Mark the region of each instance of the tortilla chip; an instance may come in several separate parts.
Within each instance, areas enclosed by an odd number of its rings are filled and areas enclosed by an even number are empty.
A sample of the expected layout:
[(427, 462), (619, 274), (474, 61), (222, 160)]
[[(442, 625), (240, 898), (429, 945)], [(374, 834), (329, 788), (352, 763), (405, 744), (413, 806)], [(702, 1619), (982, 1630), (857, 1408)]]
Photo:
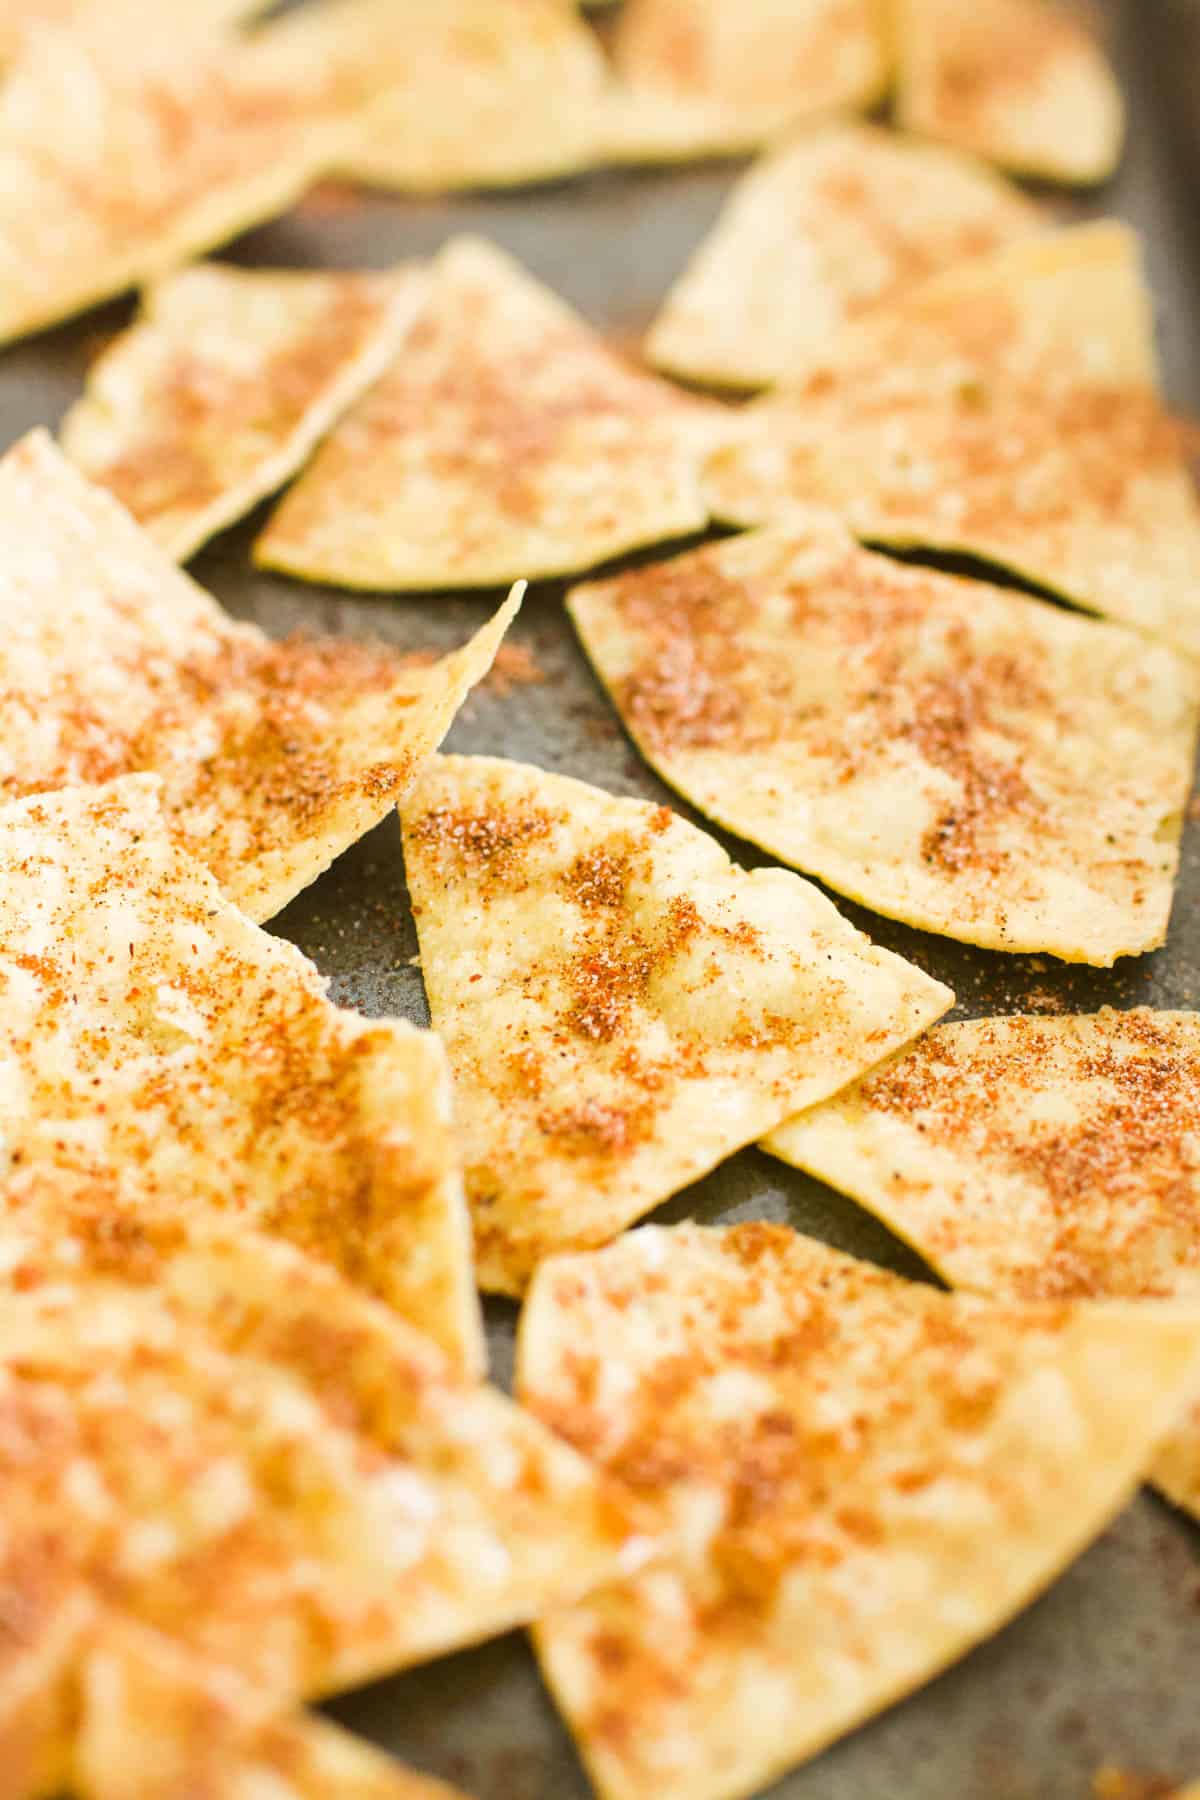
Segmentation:
[[(627, 0), (616, 31), (614, 53), (617, 70), (630, 91), (639, 96), (648, 122), (658, 101), (669, 120), (678, 107), (714, 107), (714, 122), (725, 121), (709, 149), (721, 151), (751, 150), (799, 120), (851, 109), (866, 110), (882, 97), (891, 70), (876, 0), (715, 0)], [(690, 153), (703, 153), (703, 144), (693, 141)]]
[(142, 317), (92, 367), (84, 397), (69, 411), (62, 428), (63, 448), (91, 479), (108, 488), (170, 556), (185, 562), (209, 538), (240, 518), (299, 469), (335, 421), (384, 372), (424, 297), (424, 281), (413, 271), (389, 276), (249, 271), (209, 264), (193, 267), (158, 284), (145, 295)]
[(1136, 239), (1122, 226), (1100, 223), (1020, 244), (933, 278), (878, 315), (847, 328), (807, 378), (743, 414), (744, 442), (715, 455), (706, 485), (717, 516), (747, 524), (767, 521), (796, 500), (832, 505), (867, 541), (972, 553), (1085, 606), (1200, 654), (1200, 599), (1194, 574), (1200, 558), (1200, 516), (1176, 425), (1163, 409), (1157, 386), (1150, 297), (1142, 277)]
[(1029, 0), (894, 0), (898, 64), (897, 117), (906, 129), (962, 147), (1017, 172), (1073, 186), (1103, 181), (1118, 166), (1125, 133), (1124, 107), (1118, 81), (1090, 31), (1062, 5)]
[(544, 1255), (601, 1244), (796, 1109), (795, 1094), (830, 1094), (948, 1009), (954, 995), (900, 958), (870, 945), (816, 889), (781, 870), (740, 871), (708, 836), (664, 809), (518, 763), (449, 756), (433, 761), (403, 809), (405, 857), (432, 1016), (449, 1052), (475, 1232), (480, 1286), (517, 1294)]
[(357, 108), (353, 144), (340, 163), (348, 174), (375, 185), (421, 192), (467, 187), (508, 186), (560, 176), (586, 167), (594, 158), (593, 110), (610, 83), (606, 61), (593, 33), (562, 0), (457, 0), (453, 6), (430, 5), (428, 0), (341, 0), (341, 4), (297, 20), (292, 34), (305, 34), (313, 48), (352, 90), (357, 82), (366, 97)]
[(647, 760), (686, 798), (720, 824), (886, 916), (970, 943), (1007, 951), (1041, 951), (1101, 966), (1159, 945), (1166, 934), (1197, 725), (1197, 681), (1194, 666), (1162, 645), (1011, 592), (905, 565), (863, 550), (829, 517), (794, 513), (787, 524), (573, 591), (568, 604), (585, 648)]
[(36, 1190), (25, 1204), (5, 1202), (0, 1374), (8, 1448), (0, 1473), (6, 1533), (51, 1525), (56, 1569), (69, 1571), (104, 1607), (239, 1675), (274, 1705), (350, 1686), (515, 1626), (637, 1566), (654, 1546), (640, 1534), (645, 1512), (498, 1392), (454, 1374), (434, 1345), (303, 1255), (246, 1231), (211, 1234), (165, 1215), (135, 1215), (109, 1193), (65, 1209), (55, 1191)]
[[(8, 63), (25, 51), (30, 41), (49, 30), (68, 28), (75, 34), (101, 35), (115, 31), (125, 33), (148, 22), (145, 0), (0, 0), (0, 63)], [(272, 0), (173, 0), (155, 0), (155, 11), (183, 30), (214, 30), (248, 19), (265, 10)], [(126, 37), (127, 48), (138, 39)]]
[(261, 1698), (226, 1672), (181, 1655), (155, 1634), (116, 1624), (108, 1628), (87, 1659), (82, 1678), (82, 1708), (74, 1781), (79, 1800), (179, 1800), (185, 1793), (211, 1800), (413, 1800), (456, 1800), (449, 1787), (410, 1773), (367, 1744), (318, 1719), (301, 1715), (265, 1716)]
[(468, 692), (486, 672), (520, 601), (516, 594), (465, 647), (428, 667), (414, 668), (402, 653), (385, 645), (300, 635), (275, 643), (252, 625), (234, 622), (160, 551), (112, 499), (73, 469), (42, 433), (34, 433), (0, 461), (0, 533), (6, 550), (0, 573), (0, 792), (9, 798), (75, 783), (95, 784), (130, 771), (153, 770), (164, 778), (164, 807), (178, 840), (213, 870), (226, 894), (258, 921), (272, 917), (350, 845), (383, 819), (446, 732)]
[(795, 376), (826, 352), (831, 335), (849, 320), (871, 311), (947, 265), (991, 251), (1045, 227), (1047, 218), (1031, 201), (967, 158), (863, 125), (847, 125), (801, 136), (753, 167), (735, 189), (720, 219), (667, 299), (645, 343), (648, 359), (669, 372), (709, 385), (754, 388)]
[(765, 1784), (933, 1676), (1032, 1600), (1103, 1528), (1132, 1491), (1197, 1376), (1200, 1317), (1141, 1307), (1006, 1308), (908, 1283), (778, 1227), (755, 1223), (724, 1231), (643, 1229), (598, 1255), (555, 1260), (540, 1271), (521, 1326), (520, 1381), (525, 1404), (635, 1491), (668, 1502), (685, 1549), (674, 1559), (542, 1620), (535, 1633), (543, 1668), (605, 1800), (732, 1800)]
[(79, 1655), (96, 1615), (95, 1601), (57, 1556), (53, 1521), (45, 1519), (23, 1531), (14, 1530), (14, 1521), (4, 1520), (0, 1572), (8, 1624), (0, 1641), (0, 1770), (4, 1775), (6, 1800), (57, 1795), (66, 1788), (72, 1729), (73, 1678)]
[(157, 779), (142, 775), (94, 789), (69, 789), (0, 808), (0, 969), (4, 974), (3, 1060), (7, 1071), (0, 1107), (9, 1184), (27, 1169), (66, 1192), (120, 1178), (132, 1200), (236, 1217), (293, 1242), (337, 1268), (435, 1338), (459, 1365), (478, 1371), (483, 1354), (460, 1172), (451, 1134), (449, 1083), (438, 1039), (403, 1023), (369, 1021), (331, 1006), (322, 977), (294, 947), (259, 930), (221, 896), (210, 875), (175, 848), (158, 808)]
[(434, 264), (433, 297), (391, 370), (331, 434), (300, 481), (289, 491), (254, 548), (258, 564), (313, 580), (366, 589), (478, 587), (586, 569), (624, 552), (701, 529), (708, 517), (699, 492), (699, 465), (717, 424), (712, 409), (621, 362), (581, 320), (502, 252), (479, 239), (455, 240)]
[[(951, 1284), (1007, 1298), (1200, 1298), (1200, 1015), (1193, 1012), (1105, 1011), (1093, 1016), (1000, 1018), (941, 1026), (891, 1064), (834, 1101), (790, 1122), (767, 1139), (764, 1147), (851, 1195), (914, 1246)], [(1200, 1518), (1200, 1411), (1170, 1446), (1154, 1478)]]
[(142, 5), (137, 29), (98, 33), (47, 31), (31, 41), (0, 94), (0, 342), (34, 332), (119, 293), (285, 210), (322, 170), (332, 165), (345, 141), (345, 121), (321, 69), (275, 71), (260, 41), (193, 27)]

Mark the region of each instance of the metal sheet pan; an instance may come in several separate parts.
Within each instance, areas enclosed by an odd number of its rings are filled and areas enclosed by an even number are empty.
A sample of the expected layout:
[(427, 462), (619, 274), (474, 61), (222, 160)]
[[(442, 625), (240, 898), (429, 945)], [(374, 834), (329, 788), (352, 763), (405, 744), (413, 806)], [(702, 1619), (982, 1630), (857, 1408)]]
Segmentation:
[[(1200, 1776), (1200, 1532), (1147, 1492), (1039, 1604), (958, 1667), (773, 1790), (777, 1800), (1087, 1800), (1101, 1765), (1174, 1780)], [(242, 241), (230, 255), (257, 265), (374, 266), (433, 251), (454, 231), (478, 231), (503, 243), (617, 341), (631, 343), (715, 215), (735, 173), (729, 168), (602, 175), (534, 191), (442, 203), (318, 194), (292, 215)], [(346, 1697), (332, 1709), (344, 1723), (484, 1800), (584, 1800), (589, 1788), (519, 1635)], [(1133, 139), (1119, 182), (1075, 212), (1122, 214), (1144, 232), (1159, 306), (1168, 389), (1175, 409), (1200, 415), (1200, 206), (1166, 116), (1169, 95), (1200, 110), (1200, 62), (1179, 74), (1188, 27), (1167, 0), (1115, 0), (1105, 10), (1132, 107)], [(452, 748), (519, 756), (619, 791), (682, 804), (655, 780), (627, 741), (583, 660), (562, 610), (560, 585), (533, 590), (512, 639), (531, 648), (543, 682), (474, 696), (454, 730)], [(849, 905), (844, 909), (875, 937), (954, 985), (963, 1016), (1046, 1007), (1196, 1006), (1200, 998), (1200, 822), (1192, 822), (1169, 947), (1106, 973), (968, 949), (892, 925)], [(332, 976), (336, 998), (371, 1013), (426, 1018), (396, 823), (392, 820), (353, 850), (274, 924)], [(406, 647), (453, 647), (490, 612), (494, 595), (366, 600), (256, 574), (247, 559), (256, 519), (210, 548), (194, 570), (233, 612), (279, 634), (296, 627), (383, 637)], [(782, 1219), (851, 1251), (917, 1275), (921, 1268), (884, 1230), (829, 1190), (751, 1150), (663, 1208), (663, 1219)], [(0, 418), (6, 443), (34, 424), (54, 422), (73, 397), (99, 337), (123, 323), (129, 307), (117, 306), (0, 356)], [(515, 1308), (490, 1305), (489, 1334), (497, 1379), (510, 1375)], [(765, 860), (743, 845), (724, 840), (743, 864)]]

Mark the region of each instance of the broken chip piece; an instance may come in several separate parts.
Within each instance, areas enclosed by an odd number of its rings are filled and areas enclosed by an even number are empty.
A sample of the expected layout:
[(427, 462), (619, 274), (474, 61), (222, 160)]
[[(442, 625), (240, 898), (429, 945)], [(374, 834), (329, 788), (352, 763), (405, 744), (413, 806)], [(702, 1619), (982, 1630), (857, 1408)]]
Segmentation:
[(319, 173), (333, 164), (345, 142), (346, 123), (319, 69), (275, 71), (258, 38), (243, 39), (139, 6), (137, 29), (88, 33), (49, 30), (32, 39), (0, 91), (0, 343), (34, 332), (107, 299), (285, 210)]
[(682, 1547), (672, 1558), (540, 1621), (535, 1634), (541, 1664), (604, 1800), (730, 1800), (752, 1793), (936, 1674), (1028, 1604), (1104, 1527), (1134, 1489), (1197, 1379), (1200, 1314), (1135, 1306), (1003, 1306), (910, 1283), (775, 1226), (755, 1223), (724, 1230), (643, 1228), (599, 1254), (554, 1259), (540, 1269), (521, 1323), (518, 1385), (525, 1405), (634, 1491), (669, 1504)]
[(1166, 934), (1193, 761), (1200, 685), (1191, 662), (1124, 629), (1084, 619), (1022, 595), (903, 564), (864, 550), (831, 517), (797, 513), (773, 530), (727, 540), (679, 559), (575, 589), (567, 603), (585, 648), (645, 757), (679, 792), (718, 823), (877, 911), (917, 927), (994, 949), (1043, 952), (1102, 966), (1160, 945)]
[(162, 774), (164, 809), (178, 840), (214, 871), (226, 894), (258, 921), (271, 917), (389, 812), (424, 760), (442, 739), (467, 693), (486, 672), (520, 601), (516, 594), (461, 650), (419, 669), (388, 645), (302, 636), (274, 643), (253, 625), (234, 622), (159, 550), (107, 493), (85, 481), (42, 433), (34, 433), (0, 461), (0, 522), (6, 547), (0, 582), (0, 789), (9, 797), (146, 770)]
[(432, 761), (403, 808), (405, 857), (433, 1023), (448, 1046), (475, 1233), (479, 1284), (488, 1289), (519, 1293), (543, 1256), (601, 1244), (794, 1110), (796, 1094), (830, 1094), (948, 1009), (951, 992), (856, 931), (818, 890), (784, 870), (737, 870), (713, 839), (670, 812), (516, 762), (450, 757)]
[[(802, 119), (873, 106), (885, 90), (890, 70), (882, 23), (874, 0), (740, 0), (627, 0), (615, 35), (614, 56), (618, 74), (651, 120), (655, 102), (660, 100), (669, 117), (678, 107), (714, 108), (714, 125), (724, 123), (710, 148), (723, 151), (750, 150)], [(698, 140), (689, 147), (693, 155), (704, 151)]]
[[(766, 1149), (837, 1187), (876, 1214), (953, 1285), (1019, 1300), (1091, 1297), (1129, 1299), (1200, 1295), (1200, 1014), (1107, 1009), (1093, 1016), (1007, 1016), (940, 1026), (836, 1099), (787, 1123), (766, 1139)], [(1200, 1416), (1177, 1434), (1154, 1473), (1176, 1500), (1200, 1514)]]
[(1123, 99), (1116, 79), (1093, 33), (1063, 5), (1035, 0), (892, 0), (897, 60), (897, 118), (902, 127), (974, 152), (1018, 173), (1072, 185), (1094, 184), (1110, 176), (1120, 159), (1125, 129)]
[[(303, 1254), (238, 1227), (213, 1232), (185, 1217), (121, 1209), (107, 1190), (69, 1203), (34, 1186), (4, 1206), (0, 1385), (10, 1449), (0, 1466), (6, 1548), (32, 1583), (46, 1567), (90, 1594), (102, 1612), (138, 1623), (248, 1682), (269, 1705), (323, 1695), (508, 1629), (643, 1561), (653, 1545), (641, 1532), (647, 1513), (497, 1391), (455, 1374), (430, 1342)], [(34, 1609), (23, 1645), (32, 1653), (44, 1623)], [(44, 1621), (61, 1641), (61, 1621)]]
[(379, 275), (247, 271), (207, 264), (170, 276), (146, 292), (141, 318), (90, 369), (86, 391), (65, 418), (60, 436), (65, 452), (91, 479), (110, 490), (169, 555), (184, 562), (209, 538), (240, 518), (300, 468), (336, 419), (384, 372), (423, 299), (423, 280), (415, 270)]
[(1164, 410), (1158, 390), (1150, 300), (1134, 235), (1122, 226), (1101, 222), (1021, 243), (932, 278), (879, 312), (846, 328), (803, 379), (770, 395), (742, 415), (743, 440), (717, 449), (706, 475), (706, 491), (715, 515), (742, 524), (765, 523), (795, 501), (833, 506), (869, 542), (961, 552), (986, 559), (1073, 601), (1200, 655), (1200, 601), (1194, 574), (1200, 557), (1200, 516), (1177, 425)]
[(380, 589), (481, 586), (586, 569), (629, 550), (693, 532), (708, 520), (699, 485), (700, 461), (727, 425), (722, 413), (621, 362), (574, 313), (499, 250), (481, 240), (454, 241), (433, 265), (431, 298), (388, 374), (349, 412), (281, 503), (254, 548), (261, 566), (343, 586)]
[(293, 1242), (336, 1267), (438, 1341), (457, 1366), (478, 1371), (483, 1353), (460, 1168), (452, 1139), (447, 1065), (436, 1037), (399, 1022), (369, 1021), (332, 1007), (319, 974), (294, 947), (261, 931), (220, 895), (210, 875), (175, 846), (159, 810), (156, 778), (133, 775), (98, 789), (72, 788), (0, 808), (0, 968), (4, 973), (3, 1061), (9, 1073), (0, 1102), (7, 1184), (32, 1176), (69, 1194), (81, 1185), (120, 1183), (132, 1202), (225, 1214)]
[(1046, 217), (1034, 203), (968, 157), (864, 125), (843, 125), (798, 136), (754, 166), (733, 191), (720, 219), (668, 296), (645, 342), (646, 355), (657, 366), (694, 382), (749, 389), (800, 376), (807, 364), (827, 353), (831, 336), (848, 321), (885, 303), (945, 266), (989, 252), (1046, 227)]

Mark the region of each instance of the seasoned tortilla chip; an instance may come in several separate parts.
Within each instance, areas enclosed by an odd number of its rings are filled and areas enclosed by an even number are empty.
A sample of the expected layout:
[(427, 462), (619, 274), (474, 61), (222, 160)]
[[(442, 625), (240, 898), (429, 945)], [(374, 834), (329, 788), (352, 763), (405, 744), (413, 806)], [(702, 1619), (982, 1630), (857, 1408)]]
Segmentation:
[(435, 1346), (305, 1256), (247, 1231), (211, 1234), (168, 1216), (129, 1212), (111, 1192), (63, 1208), (60, 1195), (35, 1188), (25, 1202), (5, 1200), (3, 1305), (0, 1309), (0, 1388), (7, 1430), (0, 1488), (6, 1534), (52, 1530), (53, 1558), (105, 1607), (240, 1675), (274, 1703), (330, 1692), (505, 1630), (637, 1566), (653, 1546), (640, 1532), (646, 1514), (497, 1391), (453, 1373)]
[(1003, 1307), (911, 1284), (777, 1227), (754, 1223), (724, 1231), (643, 1229), (598, 1255), (557, 1259), (540, 1271), (522, 1322), (519, 1381), (525, 1404), (636, 1491), (668, 1502), (684, 1547), (677, 1557), (541, 1621), (535, 1634), (543, 1668), (605, 1800), (730, 1800), (754, 1791), (917, 1686), (1006, 1622), (1094, 1538), (1128, 1497), (1197, 1377), (1200, 1317), (1141, 1307)]
[(68, 413), (61, 431), (64, 450), (91, 479), (108, 488), (169, 555), (184, 562), (209, 538), (237, 520), (296, 472), (340, 415), (385, 371), (424, 297), (424, 283), (414, 270), (390, 276), (256, 271), (209, 265), (191, 268), (154, 286), (145, 296), (142, 317), (92, 367), (84, 396)]
[(79, 1656), (96, 1617), (96, 1603), (76, 1575), (58, 1556), (53, 1519), (21, 1523), (5, 1518), (0, 1539), (0, 1576), (8, 1625), (0, 1639), (0, 1769), (5, 1779), (5, 1800), (36, 1800), (59, 1793), (66, 1787), (72, 1730), (73, 1681)]
[(4, 977), (2, 1125), (6, 1183), (30, 1170), (66, 1193), (119, 1176), (134, 1201), (232, 1216), (293, 1242), (337, 1268), (438, 1340), (457, 1364), (476, 1371), (482, 1364), (482, 1346), (459, 1164), (451, 1136), (449, 1082), (437, 1038), (402, 1023), (368, 1021), (332, 1007), (319, 973), (292, 946), (259, 930), (221, 896), (209, 874), (177, 849), (159, 812), (156, 778), (141, 775), (94, 789), (67, 789), (0, 808), (0, 970)]
[[(997, 1018), (943, 1026), (843, 1096), (790, 1122), (766, 1139), (766, 1148), (846, 1192), (879, 1216), (956, 1286), (1015, 1299), (1099, 1296), (1127, 1299), (1176, 1295), (1200, 1302), (1200, 1014), (1105, 1010), (1094, 1016)], [(1199, 1414), (1176, 1437), (1154, 1474), (1173, 1497), (1200, 1515), (1200, 1418)]]
[(586, 649), (644, 755), (666, 779), (712, 819), (877, 911), (918, 927), (995, 949), (1037, 951), (1104, 966), (1164, 941), (1195, 744), (1198, 687), (1194, 666), (1166, 647), (1008, 591), (908, 566), (863, 550), (831, 518), (794, 513), (788, 523), (572, 592), (569, 607)]
[(263, 46), (162, 16), (156, 5), (139, 7), (138, 29), (89, 34), (50, 30), (32, 40), (0, 94), (0, 342), (36, 331), (142, 282), (286, 209), (318, 173), (332, 164), (345, 141), (345, 119), (321, 69), (276, 71)]
[(403, 809), (405, 856), (432, 1016), (450, 1056), (482, 1287), (518, 1293), (544, 1255), (604, 1243), (638, 1218), (795, 1109), (794, 1094), (830, 1094), (949, 1008), (952, 993), (851, 927), (816, 889), (781, 870), (738, 871), (711, 838), (668, 811), (525, 765), (493, 759), (450, 757), (432, 762)]
[(435, 262), (432, 299), (390, 371), (336, 428), (272, 517), (254, 549), (258, 563), (309, 579), (362, 588), (443, 588), (491, 584), (585, 569), (623, 552), (698, 530), (708, 517), (699, 493), (699, 462), (715, 411), (622, 363), (575, 314), (498, 249), (480, 240), (459, 239)]
[(847, 328), (803, 380), (770, 396), (743, 415), (744, 441), (715, 455), (705, 487), (716, 515), (745, 524), (765, 522), (795, 500), (832, 505), (866, 540), (970, 553), (1012, 570), (1080, 605), (1200, 654), (1200, 515), (1176, 425), (1164, 411), (1157, 387), (1150, 302), (1134, 237), (1122, 226), (1101, 223), (1022, 243), (933, 278), (882, 312)]
[(849, 125), (800, 136), (755, 166), (736, 188), (720, 219), (665, 302), (645, 344), (648, 359), (670, 372), (707, 384), (751, 388), (797, 376), (824, 353), (838, 328), (954, 262), (987, 253), (1045, 227), (1045, 214), (1019, 192), (965, 157), (863, 125)]
[(387, 645), (300, 636), (274, 643), (255, 627), (231, 621), (208, 595), (177, 569), (112, 499), (71, 467), (41, 432), (17, 445), (0, 464), (0, 792), (9, 797), (146, 770), (162, 774), (166, 814), (179, 841), (213, 870), (227, 895), (258, 921), (270, 918), (387, 813), (448, 729), (464, 697), (487, 670), (519, 601), (515, 595), (462, 650), (420, 669)]
[[(882, 95), (891, 72), (876, 0), (678, 0), (627, 0), (613, 46), (617, 69), (628, 88), (641, 97), (648, 121), (658, 99), (669, 117), (681, 105), (713, 106), (728, 125), (710, 148), (721, 150), (752, 149), (800, 119), (872, 106)], [(697, 141), (691, 153), (704, 151)]]
[(1022, 174), (1070, 184), (1091, 184), (1110, 176), (1120, 159), (1125, 129), (1124, 106), (1116, 78), (1089, 30), (1062, 4), (1036, 0), (893, 0), (898, 64), (897, 116), (904, 128), (962, 147)]
[(157, 1635), (118, 1622), (108, 1626), (87, 1659), (82, 1674), (82, 1701), (73, 1785), (80, 1800), (178, 1800), (187, 1793), (211, 1800), (390, 1800), (456, 1800), (450, 1788), (407, 1771), (365, 1743), (316, 1718), (301, 1715), (265, 1716), (262, 1698), (227, 1672), (181, 1655)]

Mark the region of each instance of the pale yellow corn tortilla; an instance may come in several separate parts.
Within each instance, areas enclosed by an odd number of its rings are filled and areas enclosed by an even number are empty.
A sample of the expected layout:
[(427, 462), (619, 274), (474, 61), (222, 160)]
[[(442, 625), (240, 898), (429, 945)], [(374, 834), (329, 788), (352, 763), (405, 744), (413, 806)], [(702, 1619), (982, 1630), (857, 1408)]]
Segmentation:
[(742, 415), (743, 442), (717, 450), (706, 475), (706, 493), (716, 516), (743, 524), (765, 522), (796, 501), (831, 505), (866, 541), (965, 552), (1004, 567), (1074, 602), (1200, 655), (1200, 513), (1176, 424), (1164, 410), (1158, 389), (1151, 307), (1136, 240), (1124, 226), (1101, 222), (1018, 244), (930, 279), (873, 316), (846, 327), (801, 380), (779, 389)]
[(936, 1674), (1025, 1606), (1100, 1532), (1132, 1492), (1197, 1378), (1200, 1314), (1131, 1306), (1002, 1306), (910, 1283), (775, 1226), (756, 1223), (725, 1230), (643, 1228), (600, 1254), (555, 1259), (542, 1267), (522, 1319), (518, 1386), (525, 1405), (634, 1491), (668, 1506), (681, 1545), (675, 1556), (540, 1622), (535, 1635), (543, 1669), (604, 1800), (721, 1800), (751, 1794)]
[(254, 548), (259, 564), (316, 581), (381, 590), (480, 586), (586, 569), (624, 552), (698, 530), (708, 518), (699, 490), (699, 465), (725, 423), (713, 409), (622, 363), (583, 321), (496, 247), (480, 240), (458, 239), (433, 264), (431, 298), (389, 372), (337, 426), (272, 517)]
[(168, 555), (185, 562), (212, 536), (240, 518), (297, 471), (339, 416), (385, 371), (424, 297), (423, 280), (414, 270), (378, 275), (246, 271), (212, 264), (193, 267), (158, 283), (145, 294), (141, 316), (92, 367), (83, 397), (70, 409), (60, 430), (64, 452), (94, 481), (110, 490)]
[(671, 373), (709, 385), (754, 389), (799, 376), (809, 362), (821, 359), (838, 329), (943, 268), (1035, 233), (1049, 223), (1039, 207), (969, 158), (865, 125), (844, 125), (797, 136), (755, 165), (736, 186), (713, 231), (670, 292), (645, 342), (648, 360)]
[(176, 1217), (127, 1212), (112, 1192), (84, 1193), (73, 1205), (38, 1187), (4, 1207), (0, 1388), (13, 1454), (0, 1467), (6, 1538), (76, 1579), (101, 1609), (160, 1633), (188, 1652), (233, 1671), (276, 1707), (359, 1683), (514, 1626), (636, 1566), (653, 1546), (641, 1533), (646, 1512), (498, 1392), (454, 1373), (434, 1345), (304, 1255), (240, 1229), (214, 1234)]
[(543, 1256), (599, 1245), (763, 1132), (763, 1119), (785, 1117), (797, 1094), (830, 1094), (948, 1009), (954, 995), (899, 957), (871, 945), (815, 888), (782, 869), (738, 870), (713, 840), (671, 812), (517, 762), (451, 757), (432, 761), (403, 808), (405, 858), (432, 1018), (447, 1047), (475, 1232), (478, 1280), (484, 1288), (519, 1293)]
[(347, 132), (343, 112), (320, 67), (276, 69), (261, 42), (188, 27), (160, 15), (156, 6), (139, 8), (138, 28), (91, 34), (49, 30), (33, 39), (0, 91), (0, 342), (31, 333), (118, 294), (284, 210), (336, 159)]
[(573, 591), (568, 606), (585, 648), (644, 756), (680, 793), (718, 823), (877, 911), (917, 927), (994, 949), (1041, 952), (1103, 966), (1162, 944), (1169, 918), (1196, 737), (1198, 679), (1193, 663), (1126, 630), (1076, 616), (1016, 593), (898, 563), (863, 549), (829, 516), (794, 513), (778, 526)]
[[(710, 147), (719, 150), (753, 148), (804, 118), (869, 108), (882, 96), (891, 70), (883, 23), (876, 0), (745, 0), (733, 6), (726, 0), (627, 0), (615, 32), (614, 58), (621, 81), (643, 101), (648, 122), (658, 100), (669, 116), (678, 104), (712, 105), (728, 124)], [(695, 143), (691, 153), (703, 153), (702, 143)]]
[[(1127, 1299), (1179, 1296), (1200, 1303), (1200, 1014), (1106, 1009), (1097, 1015), (1004, 1017), (938, 1026), (911, 1049), (834, 1100), (796, 1118), (767, 1138), (765, 1148), (846, 1192), (879, 1216), (953, 1285), (1013, 1299), (1097, 1297)], [(1154, 1474), (1176, 1501), (1200, 1515), (1200, 1418), (1198, 1413), (1167, 1449)]]
[(221, 896), (211, 876), (175, 846), (159, 809), (156, 778), (136, 775), (96, 789), (69, 789), (0, 807), (0, 966), (5, 982), (0, 1120), (9, 1184), (32, 1174), (69, 1195), (81, 1185), (120, 1183), (132, 1202), (233, 1217), (301, 1246), (380, 1298), (439, 1342), (459, 1367), (479, 1371), (483, 1353), (460, 1168), (452, 1133), (448, 1074), (438, 1039), (400, 1022), (369, 1021), (330, 1005), (324, 980), (294, 947), (261, 931)]
[[(30, 39), (46, 31), (67, 28), (74, 34), (131, 33), (148, 22), (146, 0), (0, 0), (0, 63), (7, 64), (24, 52)], [(153, 0), (154, 14), (181, 30), (216, 30), (263, 12), (270, 0)]]
[(1104, 181), (1119, 163), (1125, 132), (1125, 109), (1117, 79), (1093, 34), (1061, 0), (891, 0), (897, 60), (896, 118), (904, 128), (966, 149), (1020, 173), (1074, 186)]
[(181, 1654), (158, 1635), (115, 1620), (104, 1627), (81, 1669), (81, 1705), (71, 1785), (79, 1800), (178, 1800), (183, 1794), (211, 1795), (213, 1800), (381, 1800), (457, 1800), (449, 1787), (406, 1771), (374, 1748), (316, 1717), (268, 1710), (262, 1697), (227, 1671)]
[(271, 917), (389, 812), (491, 661), (519, 601), (516, 595), (461, 650), (422, 668), (386, 645), (300, 635), (275, 643), (254, 626), (235, 622), (164, 554), (111, 497), (76, 471), (40, 432), (21, 441), (0, 464), (0, 794), (9, 797), (146, 770), (162, 774), (165, 808), (178, 840), (212, 869), (226, 894), (258, 921)]

